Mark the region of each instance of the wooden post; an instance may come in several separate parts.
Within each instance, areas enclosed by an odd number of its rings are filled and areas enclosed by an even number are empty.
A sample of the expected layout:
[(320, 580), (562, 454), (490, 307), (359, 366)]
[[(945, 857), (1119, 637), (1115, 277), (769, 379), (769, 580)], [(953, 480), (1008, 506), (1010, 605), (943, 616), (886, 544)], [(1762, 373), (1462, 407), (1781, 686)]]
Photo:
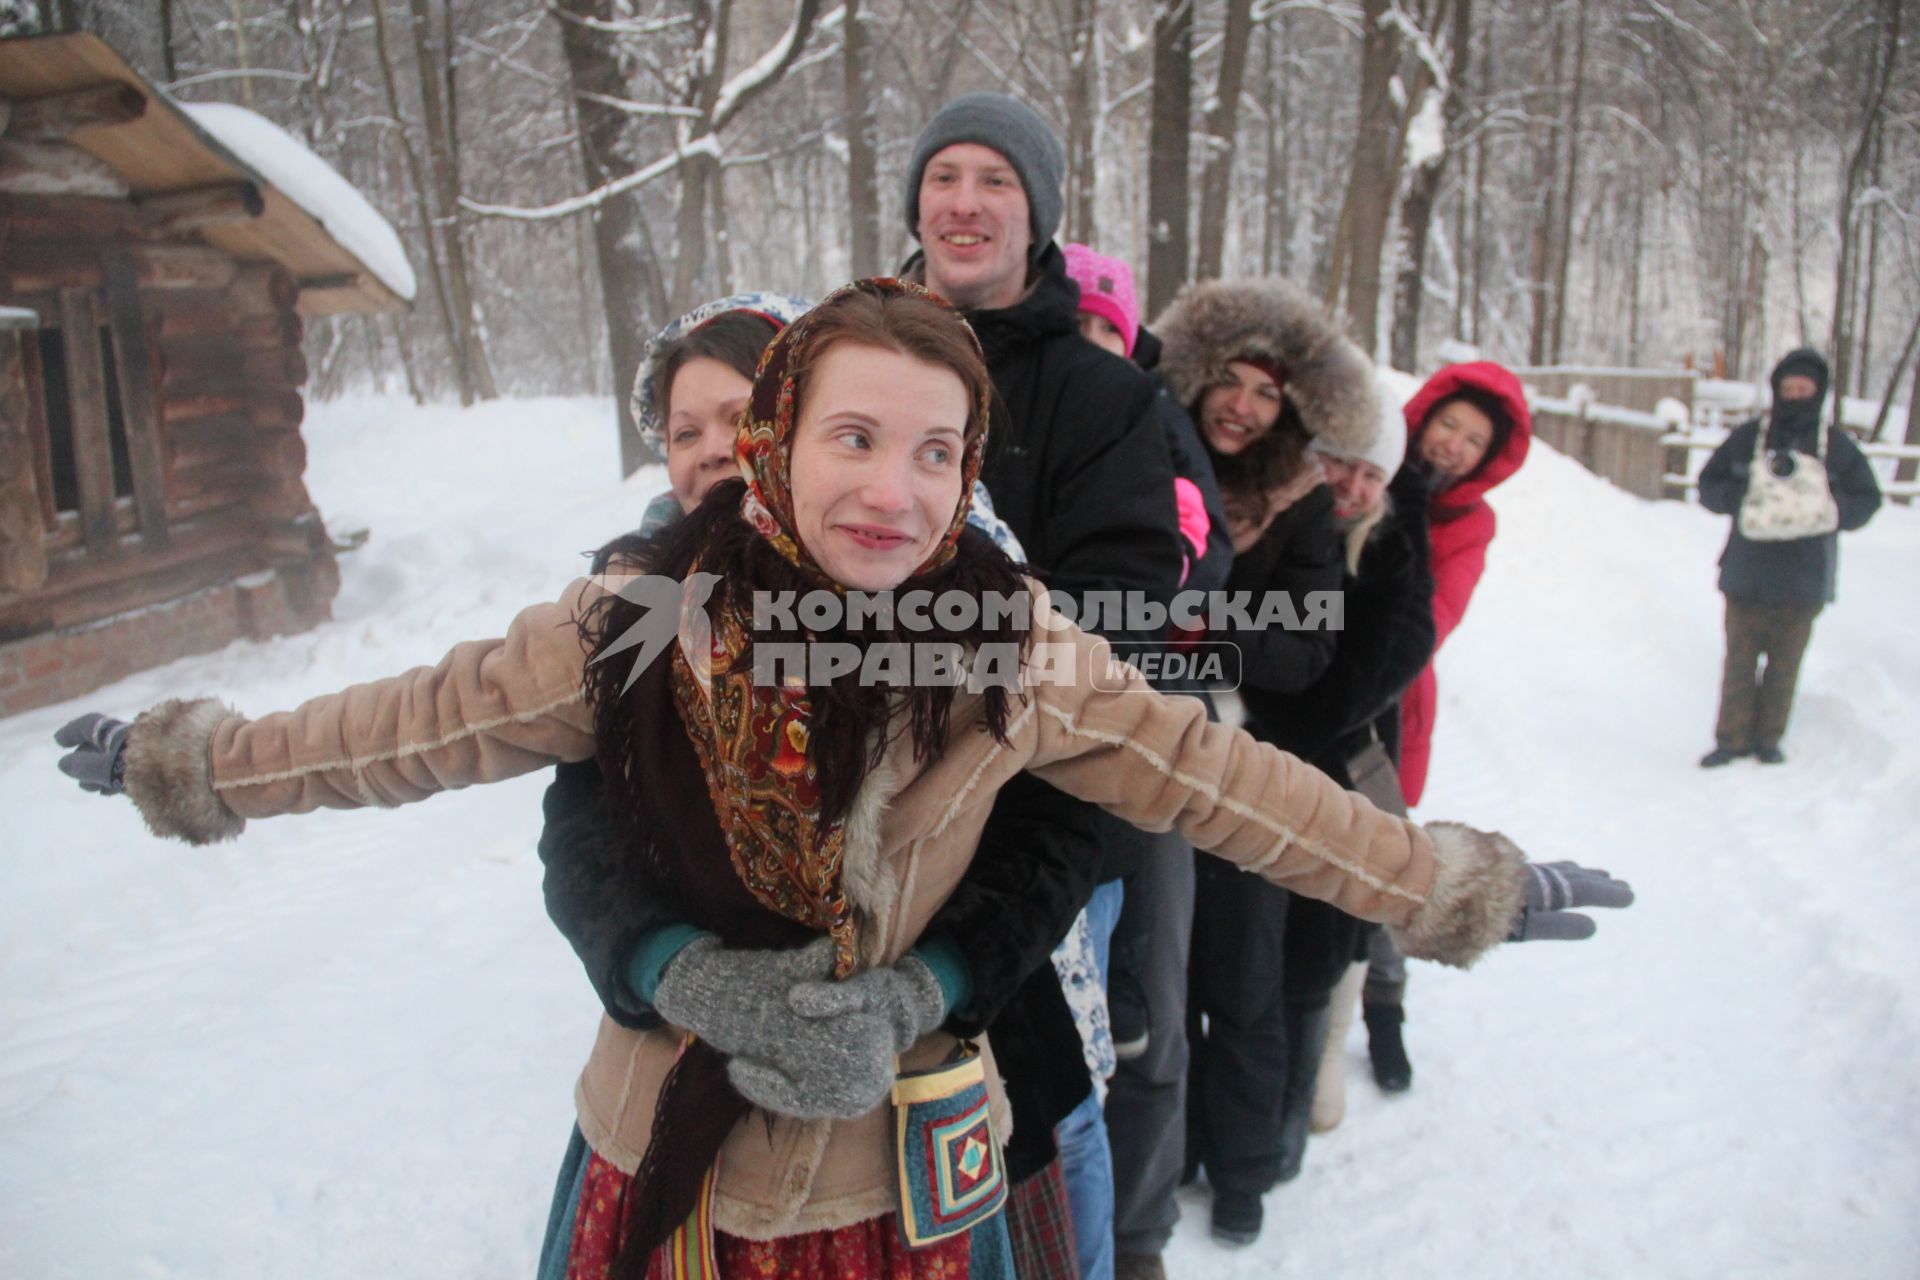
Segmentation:
[(249, 314), (292, 310), (298, 301), (298, 286), (286, 270), (275, 263), (252, 263), (242, 267), (232, 279), (227, 292), (228, 301), (235, 310)]
[(135, 268), (125, 253), (114, 253), (106, 263), (106, 312), (114, 347), (124, 431), (133, 486), (135, 507), (143, 544), (152, 550), (162, 548), (168, 543), (160, 418), (156, 406), (156, 373), (143, 316)]
[(260, 217), (264, 211), (264, 199), (255, 183), (240, 181), (144, 197), (137, 200), (140, 215), (153, 230), (168, 235), (180, 235), (206, 227), (247, 221)]
[(4, 134), (9, 141), (41, 142), (65, 139), (79, 129), (128, 123), (143, 115), (147, 104), (146, 95), (132, 84), (116, 81), (87, 89), (14, 102)]
[[(67, 288), (98, 288), (104, 283), (104, 269), (95, 245), (87, 242), (15, 242), (9, 248), (4, 287), (15, 294)], [(234, 280), (238, 267), (234, 260), (218, 250), (187, 244), (135, 245), (126, 250), (141, 287), (165, 289), (219, 289)]]
[(42, 533), (41, 503), (36, 490), (33, 448), (26, 434), (29, 419), (24, 355), (20, 330), (0, 327), (0, 591), (28, 592), (36, 589), (45, 581), (47, 566)]
[(103, 366), (91, 292), (81, 287), (60, 290), (60, 318), (70, 405), (70, 433), (83, 535), (89, 550), (106, 550), (114, 540), (114, 508), (115, 494), (109, 419)]

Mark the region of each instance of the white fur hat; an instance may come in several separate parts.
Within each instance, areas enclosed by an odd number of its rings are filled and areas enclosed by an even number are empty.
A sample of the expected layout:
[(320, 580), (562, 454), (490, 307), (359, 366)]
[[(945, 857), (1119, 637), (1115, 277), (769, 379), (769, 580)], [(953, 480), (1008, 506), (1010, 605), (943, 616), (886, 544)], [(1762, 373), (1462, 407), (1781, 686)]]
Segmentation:
[(1408, 433), (1402, 405), (1402, 396), (1388, 380), (1379, 377), (1374, 385), (1379, 408), (1378, 429), (1367, 448), (1355, 450), (1336, 446), (1326, 437), (1317, 437), (1311, 445), (1314, 450), (1335, 457), (1367, 462), (1379, 467), (1389, 481), (1396, 474), (1405, 458)]

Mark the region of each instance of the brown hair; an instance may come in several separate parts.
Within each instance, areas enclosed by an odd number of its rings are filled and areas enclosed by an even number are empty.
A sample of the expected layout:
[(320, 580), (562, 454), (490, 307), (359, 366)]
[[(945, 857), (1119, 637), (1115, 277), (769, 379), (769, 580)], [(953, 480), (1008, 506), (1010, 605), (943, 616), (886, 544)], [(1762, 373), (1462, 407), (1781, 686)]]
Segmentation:
[[(830, 821), (844, 817), (867, 774), (879, 764), (889, 736), (907, 732), (919, 760), (933, 759), (947, 747), (956, 689), (946, 684), (895, 691), (861, 684), (857, 670), (808, 691), (815, 707), (808, 752), (821, 780), (823, 816)], [(803, 593), (819, 585), (780, 555), (740, 514), (745, 482), (731, 477), (715, 485), (697, 509), (653, 536), (628, 535), (601, 549), (593, 570), (653, 573), (681, 579), (695, 567), (719, 576), (712, 607), (749, 606), (754, 590)], [(848, 291), (809, 313), (805, 345), (793, 351), (796, 416), (803, 403), (810, 374), (823, 354), (840, 342), (854, 342), (894, 351), (954, 371), (969, 391), (968, 443), (985, 430), (990, 381), (970, 330), (956, 312), (926, 297)], [(625, 665), (594, 661), (587, 666), (586, 693), (594, 712), (597, 753), (614, 805), (639, 847), (647, 847), (643, 816), (665, 801), (634, 714), (646, 680), (665, 677), (650, 669), (629, 692), (615, 673)], [(993, 643), (1027, 646), (1028, 630), (1002, 614), (985, 611), (969, 628), (949, 629), (930, 616), (928, 629), (870, 626), (796, 635), (755, 631), (754, 641), (847, 641), (864, 649), (873, 645), (952, 642), (969, 651)], [(949, 563), (896, 587), (1016, 597), (1028, 589), (1019, 569), (985, 534), (966, 527)], [(615, 593), (598, 598), (581, 620), (582, 638), (596, 658), (643, 617), (645, 610)], [(981, 692), (981, 729), (1004, 743), (1017, 692), (991, 682)]]
[(1257, 525), (1266, 521), (1272, 491), (1285, 485), (1301, 472), (1311, 437), (1292, 399), (1283, 396), (1279, 413), (1271, 430), (1236, 455), (1220, 454), (1203, 438), (1214, 467), (1227, 514), (1236, 522)]
[(992, 386), (977, 343), (965, 321), (950, 308), (926, 296), (908, 293), (876, 293), (857, 291), (836, 299), (830, 310), (818, 310), (811, 316), (805, 346), (794, 354), (794, 364), (800, 371), (796, 379), (796, 403), (803, 400), (822, 357), (835, 346), (850, 342), (889, 351), (950, 370), (962, 380), (970, 411), (964, 434), (969, 443), (988, 427), (980, 407), (991, 402)]
[(738, 308), (717, 314), (663, 346), (655, 355), (649, 376), (662, 427), (671, 412), (671, 386), (679, 370), (695, 359), (714, 359), (751, 382), (763, 352), (782, 326), (766, 315)]

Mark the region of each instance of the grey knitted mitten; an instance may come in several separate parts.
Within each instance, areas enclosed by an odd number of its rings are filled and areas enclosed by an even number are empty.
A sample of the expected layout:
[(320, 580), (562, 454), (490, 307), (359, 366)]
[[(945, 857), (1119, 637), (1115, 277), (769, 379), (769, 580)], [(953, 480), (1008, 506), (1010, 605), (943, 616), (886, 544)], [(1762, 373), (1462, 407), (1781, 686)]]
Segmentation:
[(892, 1033), (895, 1052), (903, 1052), (922, 1035), (936, 1028), (947, 1015), (945, 995), (931, 967), (911, 952), (894, 965), (865, 971), (838, 982), (807, 981), (796, 986), (790, 997), (791, 1008), (808, 1018), (825, 1020), (849, 1017), (861, 1011), (881, 1018)]
[(1569, 861), (1526, 864), (1525, 904), (1508, 935), (1507, 941), (1582, 940), (1597, 932), (1594, 919), (1569, 908), (1582, 907), (1622, 908), (1631, 905), (1635, 898), (1631, 886), (1600, 870), (1586, 868)]
[(756, 950), (724, 947), (718, 938), (706, 934), (687, 944), (664, 966), (654, 993), (654, 1006), (667, 1021), (692, 1031), (726, 1054), (773, 1055), (794, 1038), (813, 1029), (787, 1007), (789, 989), (803, 981), (826, 978), (832, 971), (833, 943), (824, 936), (802, 948), (787, 950)]
[(866, 971), (841, 981), (805, 981), (794, 986), (789, 999), (791, 1010), (831, 1038), (833, 1049), (814, 1057), (792, 1060), (785, 1066), (736, 1057), (728, 1072), (736, 1088), (763, 1107), (786, 1114), (849, 1117), (865, 1114), (885, 1099), (895, 1077), (895, 1056), (945, 1019), (946, 998), (930, 966), (911, 954), (890, 967)]
[(100, 795), (115, 795), (124, 792), (125, 750), (130, 724), (96, 713), (88, 713), (62, 726), (55, 734), (56, 744), (71, 750), (58, 761), (58, 769), (77, 780), (84, 790)]
[(832, 969), (833, 940), (823, 937), (801, 949), (786, 951), (728, 949), (710, 935), (691, 942), (666, 964), (654, 993), (654, 1006), (668, 1021), (692, 1031), (729, 1056), (728, 1076), (742, 1096), (762, 1109), (799, 1118), (849, 1118), (867, 1113), (885, 1096), (894, 1075), (891, 1027), (868, 1014), (826, 1019), (805, 1016), (789, 1007), (789, 995), (796, 985), (817, 980), (824, 984)]

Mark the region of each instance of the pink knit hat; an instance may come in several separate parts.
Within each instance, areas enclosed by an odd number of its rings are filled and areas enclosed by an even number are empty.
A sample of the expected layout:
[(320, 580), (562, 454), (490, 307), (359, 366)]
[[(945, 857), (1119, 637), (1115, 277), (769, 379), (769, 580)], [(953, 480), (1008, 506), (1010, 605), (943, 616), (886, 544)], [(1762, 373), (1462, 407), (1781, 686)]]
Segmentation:
[(1080, 288), (1079, 311), (1103, 317), (1113, 323), (1122, 335), (1125, 352), (1130, 357), (1135, 344), (1139, 323), (1139, 311), (1132, 272), (1121, 259), (1102, 256), (1084, 244), (1070, 243), (1064, 246), (1067, 274)]

